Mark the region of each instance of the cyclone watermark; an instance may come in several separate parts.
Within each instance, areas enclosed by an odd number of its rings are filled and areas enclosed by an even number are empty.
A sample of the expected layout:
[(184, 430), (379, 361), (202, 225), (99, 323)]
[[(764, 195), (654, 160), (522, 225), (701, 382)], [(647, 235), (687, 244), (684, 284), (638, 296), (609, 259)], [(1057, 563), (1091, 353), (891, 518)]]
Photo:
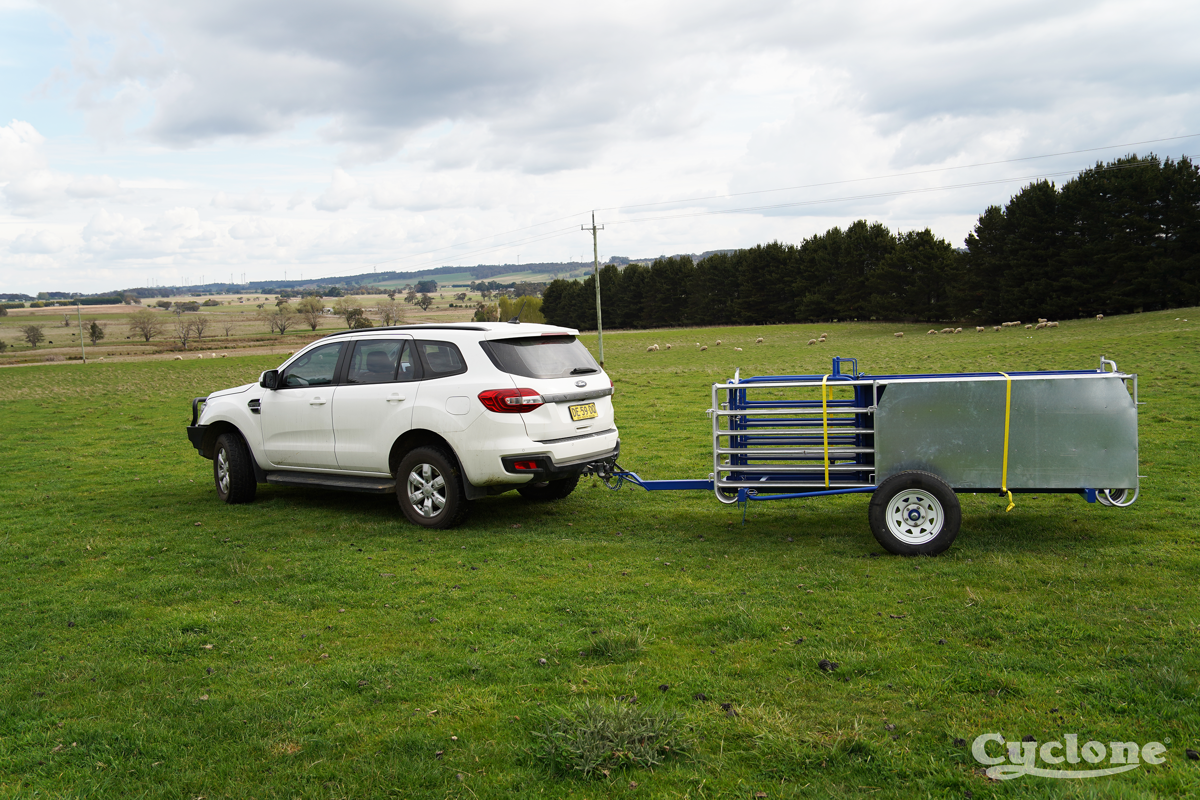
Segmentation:
[[(1034, 741), (1007, 742), (1000, 733), (985, 733), (975, 738), (970, 751), (977, 762), (988, 766), (986, 776), (996, 780), (1011, 780), (1025, 775), (1061, 779), (1080, 779), (1110, 776), (1138, 769), (1144, 764), (1157, 765), (1165, 762), (1166, 745), (1159, 742), (1138, 743), (1113, 741), (1107, 743), (1091, 740), (1080, 745), (1077, 734), (1065, 734), (1062, 741), (1049, 741), (1041, 743)], [(1087, 764), (1082, 769), (1073, 765)]]

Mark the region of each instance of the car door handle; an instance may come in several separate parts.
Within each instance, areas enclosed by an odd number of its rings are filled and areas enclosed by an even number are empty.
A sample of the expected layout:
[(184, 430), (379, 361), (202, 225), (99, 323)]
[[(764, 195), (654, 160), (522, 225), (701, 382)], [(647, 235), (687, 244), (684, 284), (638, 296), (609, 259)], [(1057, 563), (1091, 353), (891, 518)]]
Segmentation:
[(318, 396), (314, 396), (310, 401), (310, 405), (323, 405), (327, 401)]
[(386, 398), (388, 402), (401, 402), (406, 400), (406, 396), (398, 393), (393, 393)]

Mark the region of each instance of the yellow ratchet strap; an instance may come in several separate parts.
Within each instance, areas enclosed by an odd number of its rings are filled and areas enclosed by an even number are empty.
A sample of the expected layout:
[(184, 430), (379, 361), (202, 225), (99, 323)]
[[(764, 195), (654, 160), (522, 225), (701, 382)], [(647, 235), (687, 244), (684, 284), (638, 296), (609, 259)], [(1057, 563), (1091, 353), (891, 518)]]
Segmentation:
[(1011, 491), (1007, 487), (1007, 474), (1009, 443), (1011, 403), (1011, 378), (1007, 373), (1000, 372), (1006, 379), (1006, 403), (1004, 427), (1004, 444), (1002, 474), (1002, 493), (1007, 493), (1009, 504), (1004, 511), (1009, 512), (1015, 507)]
[(828, 374), (822, 377), (821, 391), (824, 463), (824, 480), (826, 489), (830, 486), (829, 477), (829, 455), (828, 432), (827, 399), (826, 394), (827, 386), (826, 381), (829, 376)]

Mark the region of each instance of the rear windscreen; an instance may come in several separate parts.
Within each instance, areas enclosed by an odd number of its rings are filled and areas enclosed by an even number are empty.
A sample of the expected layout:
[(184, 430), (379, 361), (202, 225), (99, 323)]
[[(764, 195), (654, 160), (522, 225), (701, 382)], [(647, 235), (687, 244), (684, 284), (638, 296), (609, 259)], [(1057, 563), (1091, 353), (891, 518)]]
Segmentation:
[(559, 378), (600, 373), (600, 368), (587, 349), (574, 336), (563, 335), (494, 340), (482, 343), (494, 364), (503, 371), (512, 374), (532, 378)]

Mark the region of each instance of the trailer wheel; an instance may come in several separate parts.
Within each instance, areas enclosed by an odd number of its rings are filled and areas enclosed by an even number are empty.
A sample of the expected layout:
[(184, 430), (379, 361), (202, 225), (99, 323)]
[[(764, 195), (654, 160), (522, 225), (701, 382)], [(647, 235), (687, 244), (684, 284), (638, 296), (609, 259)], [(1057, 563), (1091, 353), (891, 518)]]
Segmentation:
[(919, 471), (908, 471), (890, 477), (873, 492), (869, 508), (869, 523), (875, 537), (881, 546), (891, 553), (899, 555), (936, 555), (948, 549), (959, 531), (961, 520), (961, 509), (955, 494), (949, 485), (935, 475)]

